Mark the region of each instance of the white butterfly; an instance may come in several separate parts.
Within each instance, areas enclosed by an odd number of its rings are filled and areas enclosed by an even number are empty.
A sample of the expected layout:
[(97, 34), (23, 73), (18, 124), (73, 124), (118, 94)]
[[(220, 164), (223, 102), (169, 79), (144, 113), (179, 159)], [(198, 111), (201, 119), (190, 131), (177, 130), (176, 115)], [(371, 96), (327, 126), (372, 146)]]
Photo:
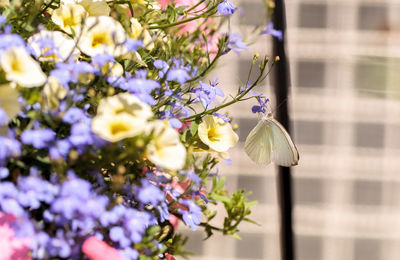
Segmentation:
[(249, 157), (255, 162), (259, 164), (267, 165), (272, 161), (281, 166), (291, 167), (298, 164), (299, 154), (296, 147), (288, 133), (280, 123), (273, 118), (271, 113), (268, 113), (268, 115), (263, 117), (249, 134), (245, 142), (245, 150)]

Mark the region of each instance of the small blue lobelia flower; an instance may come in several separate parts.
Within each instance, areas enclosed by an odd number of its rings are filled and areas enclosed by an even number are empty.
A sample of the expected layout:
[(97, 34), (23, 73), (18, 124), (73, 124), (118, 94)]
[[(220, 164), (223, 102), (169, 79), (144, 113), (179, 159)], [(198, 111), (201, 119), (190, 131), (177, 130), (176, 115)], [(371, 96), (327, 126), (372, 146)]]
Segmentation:
[(237, 54), (241, 54), (239, 53), (243, 50), (247, 50), (248, 48), (246, 44), (242, 42), (243, 37), (239, 34), (235, 33), (233, 33), (229, 35), (229, 39), (228, 44), (227, 46), (228, 50), (232, 50)]
[(217, 7), (218, 12), (223, 15), (227, 17), (233, 14), (237, 8), (237, 6), (231, 2), (227, 0), (222, 0)]
[(3, 179), (8, 177), (9, 176), (9, 172), (8, 168), (2, 167), (0, 167), (0, 179)]
[(180, 214), (182, 214), (182, 217), (184, 221), (193, 231), (197, 230), (198, 225), (200, 224), (202, 215), (203, 215), (201, 209), (194, 201), (181, 199), (179, 202), (181, 204), (188, 207), (188, 210), (179, 209)]
[(153, 62), (154, 67), (160, 70), (158, 74), (160, 78), (163, 78), (166, 72), (168, 71), (169, 67), (168, 63), (166, 61), (158, 59)]
[(173, 68), (168, 72), (167, 77), (167, 81), (176, 81), (180, 83), (180, 84), (184, 84), (185, 82), (191, 78), (186, 68), (182, 67), (176, 67), (178, 68)]
[(5, 111), (5, 110), (0, 107), (0, 126), (4, 126), (8, 124), (9, 119)]
[(142, 186), (138, 187), (137, 194), (137, 198), (141, 203), (145, 205), (149, 204), (155, 207), (163, 201), (165, 200), (164, 193), (158, 188), (147, 180), (143, 179), (141, 182)]
[(224, 94), (222, 90), (216, 87), (218, 78), (214, 78), (213, 82), (210, 84), (203, 83), (201, 80), (199, 83), (199, 87), (195, 89), (194, 90), (194, 94), (195, 93), (197, 97), (197, 102), (199, 99), (202, 103), (204, 107), (212, 108), (210, 107), (211, 103), (215, 100), (217, 96), (224, 97)]
[(128, 38), (124, 44), (125, 46), (128, 50), (128, 51), (132, 52), (136, 51), (140, 48), (143, 47), (143, 42), (141, 40), (137, 40), (132, 38)]
[(50, 145), (54, 140), (56, 135), (55, 134), (52, 130), (48, 128), (43, 128), (45, 129), (39, 129), (25, 130), (21, 135), (21, 140), (24, 144), (28, 145), (32, 145), (33, 147), (37, 149), (41, 149), (49, 147)]
[(111, 240), (120, 244), (120, 246), (124, 248), (129, 246), (131, 243), (130, 239), (126, 236), (123, 228), (118, 226), (115, 226), (111, 228), (109, 234)]
[(259, 103), (259, 105), (256, 105), (252, 107), (252, 112), (255, 113), (261, 113), (265, 114), (267, 110), (267, 107), (269, 100), (268, 98), (263, 98), (259, 96), (256, 96), (257, 100)]
[(268, 23), (267, 28), (267, 29), (261, 32), (261, 34), (269, 34), (273, 36), (274, 37), (275, 37), (281, 41), (282, 41), (283, 35), (281, 30), (275, 30), (274, 27), (273, 23), (272, 22)]

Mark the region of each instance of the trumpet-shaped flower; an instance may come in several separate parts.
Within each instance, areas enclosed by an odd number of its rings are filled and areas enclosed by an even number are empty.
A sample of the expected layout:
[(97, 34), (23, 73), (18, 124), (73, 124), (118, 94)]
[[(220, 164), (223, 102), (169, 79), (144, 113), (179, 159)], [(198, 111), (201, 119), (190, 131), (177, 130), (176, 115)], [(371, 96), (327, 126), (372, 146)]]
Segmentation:
[(89, 17), (86, 19), (82, 34), (80, 39), (78, 43), (78, 47), (82, 50), (81, 51), (90, 56), (94, 56), (97, 54), (108, 54), (114, 56), (120, 56), (126, 54), (128, 51), (124, 44), (127, 39), (127, 35), (124, 29), (121, 24), (112, 18), (107, 16), (101, 16), (97, 17)]
[(144, 129), (145, 125), (144, 126), (145, 121), (140, 118), (136, 118), (130, 115), (126, 114), (118, 114), (113, 116), (109, 115), (103, 115), (97, 116), (93, 119), (92, 124), (92, 131), (102, 138), (108, 141), (113, 142), (117, 142), (124, 139), (136, 136), (142, 133)]
[(53, 62), (65, 60), (70, 56), (75, 58), (75, 60), (79, 57), (79, 50), (76, 48), (74, 40), (68, 37), (63, 33), (59, 31), (53, 31), (41, 30), (40, 32), (34, 35), (28, 39), (28, 44), (32, 47), (35, 56), (39, 58), (39, 60), (44, 61), (49, 61)]
[(131, 25), (131, 36), (133, 39), (137, 39), (141, 37), (143, 38), (143, 45), (144, 45), (146, 49), (151, 50), (154, 48), (154, 43), (152, 42), (152, 38), (148, 30), (143, 29), (142, 25), (139, 22), (136, 18), (132, 18), (130, 19)]
[(106, 1), (102, 0), (81, 0), (76, 2), (83, 6), (90, 16), (108, 16), (111, 10)]
[(6, 74), (6, 79), (14, 82), (24, 87), (34, 87), (42, 85), (46, 82), (46, 76), (41, 69), (40, 65), (27, 53), (24, 47), (12, 47), (1, 54), (0, 63), (2, 67)]
[(48, 77), (48, 81), (45, 85), (42, 92), (44, 103), (44, 107), (52, 109), (56, 109), (59, 105), (60, 104), (60, 100), (64, 98), (67, 94), (67, 90), (62, 86), (57, 78), (53, 76)]
[(8, 119), (9, 120), (16, 116), (20, 110), (21, 106), (18, 100), (19, 94), (20, 93), (16, 90), (18, 89), (13, 88), (8, 84), (2, 84), (4, 85), (0, 85), (0, 108), (4, 110), (7, 115)]
[(233, 130), (231, 124), (216, 116), (212, 115), (208, 115), (203, 117), (203, 121), (198, 127), (198, 134), (201, 141), (212, 149), (218, 152), (226, 152), (230, 148), (234, 146), (238, 141), (238, 136)]
[(141, 118), (142, 120), (146, 120), (153, 116), (150, 106), (140, 101), (134, 94), (126, 93), (121, 93), (101, 100), (97, 110), (97, 114), (107, 115), (111, 116), (115, 116), (120, 114), (124, 114), (132, 116), (136, 118)]
[(144, 131), (146, 122), (152, 115), (150, 106), (142, 102), (133, 95), (129, 93), (120, 93), (120, 94), (104, 99), (101, 101), (98, 107), (97, 115), (92, 122), (92, 131), (104, 139), (111, 142), (117, 142), (123, 139), (136, 136), (140, 134)]
[(147, 133), (152, 134), (152, 138), (146, 148), (146, 154), (148, 159), (156, 165), (170, 170), (179, 170), (183, 168), (185, 164), (186, 160), (186, 149), (180, 141), (177, 131), (172, 128), (168, 126), (168, 123), (158, 120), (151, 123), (147, 128)]
[(65, 4), (61, 4), (61, 6), (53, 12), (52, 17), (51, 17), (53, 22), (58, 25), (61, 29), (70, 34), (75, 33), (75, 35), (79, 35), (81, 29), (81, 25), (83, 21), (88, 15), (87, 11), (85, 10), (83, 6), (77, 4), (67, 3)]

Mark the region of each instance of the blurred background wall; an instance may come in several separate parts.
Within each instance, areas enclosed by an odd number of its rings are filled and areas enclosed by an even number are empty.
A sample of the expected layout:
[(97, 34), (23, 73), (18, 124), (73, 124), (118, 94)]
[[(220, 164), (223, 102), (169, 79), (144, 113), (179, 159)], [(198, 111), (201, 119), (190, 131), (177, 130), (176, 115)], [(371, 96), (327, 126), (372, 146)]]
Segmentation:
[[(400, 260), (400, 4), (400, 0), (286, 0), (288, 30), (287, 47), (291, 76), (291, 93), (289, 100), (293, 130), (292, 134), (300, 154), (299, 165), (293, 168), (294, 196), (294, 224), (297, 260)], [(253, 211), (253, 218), (262, 225), (243, 225), (241, 229), (242, 242), (229, 237), (217, 236), (203, 243), (204, 234), (200, 232), (191, 235), (187, 249), (199, 255), (196, 259), (280, 259), (279, 246), (279, 218), (277, 204), (275, 165), (265, 167), (257, 166), (248, 159), (243, 149), (245, 138), (257, 122), (257, 116), (250, 112), (254, 101), (236, 104), (230, 112), (239, 126), (240, 144), (231, 151), (232, 166), (221, 163), (220, 173), (228, 177), (228, 188), (242, 188), (253, 191), (251, 198), (260, 202)], [(246, 41), (255, 42), (248, 51), (238, 56), (231, 54), (223, 58), (220, 64), (221, 68), (212, 74), (220, 79), (220, 87), (234, 91), (247, 79), (249, 65), (255, 52), (272, 56), (272, 44), (270, 36), (251, 37), (251, 30), (256, 25), (265, 24), (264, 3), (260, 0), (244, 0), (235, 3), (241, 5), (240, 16), (231, 21), (231, 31), (247, 36)], [(275, 106), (271, 83), (267, 82), (256, 89), (271, 98), (271, 104)]]

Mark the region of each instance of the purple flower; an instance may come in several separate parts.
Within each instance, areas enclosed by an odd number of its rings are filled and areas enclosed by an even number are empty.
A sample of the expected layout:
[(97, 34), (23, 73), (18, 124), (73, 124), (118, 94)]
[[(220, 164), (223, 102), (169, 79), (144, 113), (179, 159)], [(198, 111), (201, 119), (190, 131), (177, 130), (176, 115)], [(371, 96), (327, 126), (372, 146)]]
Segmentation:
[(229, 39), (228, 46), (227, 45), (228, 50), (232, 50), (237, 54), (241, 54), (239, 53), (243, 50), (247, 50), (248, 48), (246, 44), (242, 42), (243, 37), (239, 34), (233, 33), (229, 35)]
[(257, 98), (256, 96), (258, 103), (259, 101), (259, 105), (256, 105), (252, 107), (252, 112), (255, 113), (261, 113), (265, 114), (267, 110), (267, 107), (269, 100), (270, 99), (266, 98), (262, 99), (262, 98), (258, 96)]
[(21, 144), (15, 139), (12, 136), (8, 137), (0, 136), (0, 165), (4, 164), (6, 159), (10, 157), (14, 158), (20, 156), (21, 152)]
[(237, 6), (231, 2), (227, 0), (223, 0), (218, 4), (217, 9), (219, 13), (227, 17), (233, 14), (237, 8)]
[(64, 140), (58, 140), (54, 145), (50, 147), (49, 152), (50, 158), (54, 160), (61, 159), (61, 158), (66, 159), (70, 150), (72, 145), (70, 143), (68, 140), (62, 139)]
[(44, 129), (39, 129), (25, 130), (21, 135), (21, 140), (24, 144), (31, 145), (35, 148), (37, 149), (41, 149), (46, 148), (49, 146), (52, 141), (54, 141), (56, 135), (55, 134), (51, 129), (46, 128)]
[(153, 62), (154, 67), (155, 67), (160, 70), (158, 74), (160, 78), (163, 78), (166, 72), (168, 71), (169, 67), (168, 63), (166, 61), (158, 59)]
[(139, 40), (131, 39), (133, 38), (128, 38), (126, 42), (125, 43), (126, 48), (131, 52), (136, 51), (140, 48), (143, 47), (143, 42)]
[(190, 79), (190, 77), (187, 71), (187, 69), (183, 68), (174, 68), (170, 70), (167, 75), (167, 80), (170, 81), (176, 81), (180, 83), (180, 84), (184, 84), (186, 81)]
[(261, 34), (269, 34), (273, 36), (274, 37), (275, 37), (281, 41), (282, 41), (283, 35), (281, 30), (276, 30), (272, 27), (274, 27), (272, 22), (270, 22), (269, 24), (268, 22), (267, 29), (261, 32)]
[(215, 78), (213, 82), (210, 84), (203, 83), (201, 80), (199, 83), (199, 88), (193, 90), (197, 97), (198, 98), (196, 99), (201, 101), (204, 107), (206, 107), (210, 108), (210, 104), (215, 100), (217, 96), (224, 97), (224, 94), (222, 90), (216, 87), (217, 83), (217, 79)]
[(131, 243), (131, 242), (127, 237), (125, 234), (124, 230), (122, 227), (116, 226), (117, 227), (112, 227), (110, 230), (110, 239), (115, 242), (117, 242), (121, 245), (120, 246), (124, 248), (129, 246)]
[(4, 109), (0, 108), (0, 126), (4, 126), (8, 124), (9, 119)]
[(179, 209), (180, 214), (182, 214), (183, 221), (193, 230), (197, 230), (198, 225), (201, 223), (202, 211), (200, 207), (191, 200), (184, 200), (182, 199), (178, 202), (181, 202), (179, 203), (188, 207), (188, 210)]
[(87, 119), (87, 117), (82, 109), (75, 107), (71, 107), (71, 108), (67, 110), (62, 119), (62, 121), (71, 124), (73, 124), (77, 122), (82, 121), (85, 119)]
[(0, 179), (3, 179), (8, 177), (9, 176), (9, 172), (8, 168), (2, 167), (0, 167)]
[(142, 187), (138, 187), (137, 198), (141, 203), (146, 204), (144, 205), (149, 204), (155, 207), (159, 204), (164, 200), (165, 200), (164, 193), (158, 188), (157, 187), (146, 180), (142, 180), (141, 185), (142, 183)]

